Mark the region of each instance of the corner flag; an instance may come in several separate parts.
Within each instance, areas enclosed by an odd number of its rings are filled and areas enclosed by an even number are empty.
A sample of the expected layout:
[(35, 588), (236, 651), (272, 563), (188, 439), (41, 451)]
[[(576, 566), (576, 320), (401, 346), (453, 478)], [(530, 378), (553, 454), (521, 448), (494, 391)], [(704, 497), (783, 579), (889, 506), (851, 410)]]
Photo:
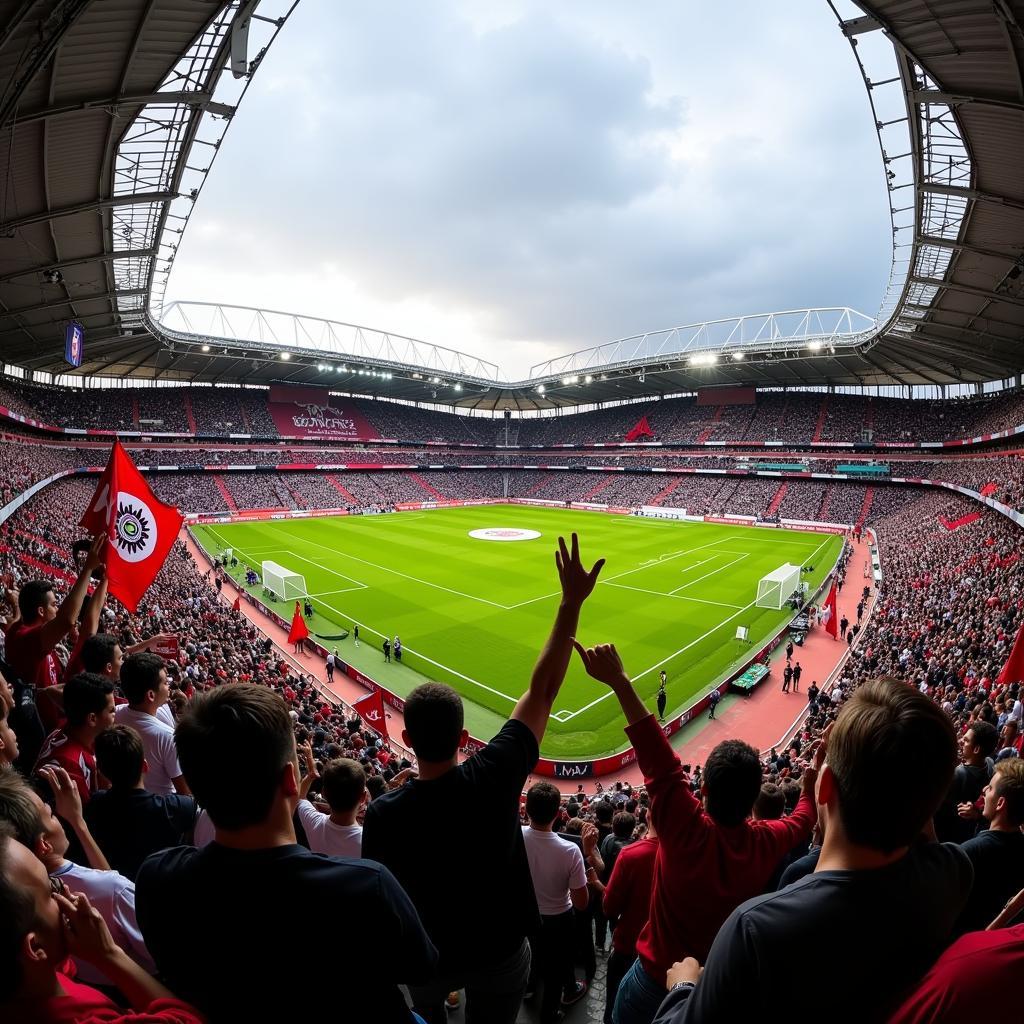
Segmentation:
[(109, 540), (103, 552), (110, 594), (119, 599), (130, 612), (135, 612), (139, 602), (164, 564), (184, 520), (177, 509), (158, 500), (120, 443), (115, 440), (107, 466), (99, 481), (95, 493), (79, 524), (94, 535), (105, 534)]
[(385, 739), (389, 738), (386, 723), (386, 714), (384, 708), (382, 693), (378, 691), (374, 691), (357, 701), (352, 706), (354, 711), (373, 729)]
[(302, 615), (299, 602), (296, 602), (295, 609), (287, 642), (290, 644), (296, 644), (308, 637), (309, 633)]
[(827, 598), (823, 606), (823, 612), (827, 613), (825, 624), (825, 631), (831, 635), (834, 640), (837, 639), (838, 629), (838, 618), (836, 608), (836, 594), (837, 596), (836, 584), (833, 582)]

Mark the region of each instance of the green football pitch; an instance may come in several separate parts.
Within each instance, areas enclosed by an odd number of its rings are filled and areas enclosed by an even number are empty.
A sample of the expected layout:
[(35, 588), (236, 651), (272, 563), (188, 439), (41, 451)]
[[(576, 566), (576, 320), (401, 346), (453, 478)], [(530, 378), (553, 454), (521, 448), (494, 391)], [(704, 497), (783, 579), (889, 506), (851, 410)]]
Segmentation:
[[(313, 635), (334, 636), (359, 624), (361, 643), (357, 649), (353, 637), (321, 642), (385, 687), (403, 696), (427, 678), (451, 684), (465, 698), (467, 729), (484, 740), (495, 733), (527, 686), (533, 665), (548, 634), (560, 592), (553, 556), (558, 536), (578, 532), (584, 563), (607, 558), (600, 582), (582, 612), (578, 636), (586, 644), (614, 641), (641, 694), (653, 708), (661, 668), (668, 673), (669, 712), (681, 709), (720, 681), (791, 616), (790, 612), (754, 608), (758, 579), (785, 563), (815, 566), (804, 578), (816, 587), (836, 562), (843, 540), (833, 535), (628, 517), (542, 507), (490, 505), (368, 516), (310, 518), (194, 527), (194, 535), (211, 555), (231, 546), (243, 567), (271, 560), (303, 576), (316, 613), (309, 626)], [(606, 688), (587, 677), (575, 655), (554, 708), (541, 751), (554, 759), (588, 758), (613, 752), (626, 746), (619, 707)], [(491, 528), (537, 531), (536, 539), (498, 542), (473, 538), (470, 532)], [(401, 636), (404, 662), (385, 664), (380, 646), (383, 637)], [(254, 593), (288, 619), (295, 602), (272, 602)], [(734, 640), (739, 625), (748, 626), (750, 645)]]

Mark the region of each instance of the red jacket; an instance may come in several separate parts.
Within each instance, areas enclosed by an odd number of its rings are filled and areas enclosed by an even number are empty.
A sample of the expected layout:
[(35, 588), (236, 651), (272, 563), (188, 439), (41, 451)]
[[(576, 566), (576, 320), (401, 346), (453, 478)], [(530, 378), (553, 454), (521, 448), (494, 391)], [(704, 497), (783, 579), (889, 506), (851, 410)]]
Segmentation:
[(648, 919), (658, 841), (656, 837), (649, 837), (628, 845), (619, 852), (604, 895), (603, 904), (604, 915), (610, 920), (615, 922), (612, 938), (613, 949), (632, 958), (635, 954), (637, 940)]
[(916, 990), (890, 1019), (890, 1024), (972, 1024), (977, 1021), (1011, 1019), (1013, 1014), (1012, 1005), (1019, 1005), (1019, 985), (1024, 973), (1024, 924), (993, 931), (967, 933), (946, 950), (921, 982)]
[(817, 815), (813, 797), (802, 795), (792, 815), (773, 821), (745, 821), (733, 827), (720, 826), (707, 814), (692, 791), (681, 765), (653, 714), (625, 730), (635, 749), (652, 802), (651, 814), (659, 839), (649, 920), (639, 936), (636, 949), (645, 971), (659, 984), (664, 985), (668, 967), (689, 955), (704, 963), (719, 927), (737, 906), (762, 892), (784, 855), (810, 836)]

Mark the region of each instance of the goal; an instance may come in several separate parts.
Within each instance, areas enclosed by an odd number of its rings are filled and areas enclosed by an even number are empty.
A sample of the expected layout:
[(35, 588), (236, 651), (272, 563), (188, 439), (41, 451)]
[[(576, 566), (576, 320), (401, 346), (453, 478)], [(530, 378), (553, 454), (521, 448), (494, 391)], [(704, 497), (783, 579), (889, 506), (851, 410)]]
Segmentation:
[(796, 591), (800, 590), (800, 567), (786, 563), (761, 579), (758, 584), (756, 607), (780, 610)]
[(262, 566), (262, 575), (263, 585), (279, 600), (301, 599), (307, 595), (307, 588), (303, 575), (291, 571), (273, 561), (263, 561)]

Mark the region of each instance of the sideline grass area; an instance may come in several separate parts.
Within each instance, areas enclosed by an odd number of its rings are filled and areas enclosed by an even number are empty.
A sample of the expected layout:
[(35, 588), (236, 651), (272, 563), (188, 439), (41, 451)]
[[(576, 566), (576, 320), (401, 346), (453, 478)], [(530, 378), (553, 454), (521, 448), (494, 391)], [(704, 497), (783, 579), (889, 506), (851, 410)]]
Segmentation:
[[(326, 635), (359, 623), (362, 643), (357, 651), (351, 638), (336, 643), (341, 657), (403, 696), (427, 677), (452, 684), (467, 700), (467, 728), (486, 740), (497, 730), (527, 686), (533, 664), (549, 630), (559, 598), (553, 554), (558, 534), (579, 533), (584, 562), (607, 558), (601, 581), (584, 609), (578, 634), (584, 643), (613, 642), (651, 707), (662, 666), (668, 673), (669, 712), (718, 682), (792, 614), (754, 608), (758, 579), (784, 563), (815, 566), (808, 579), (816, 587), (836, 561), (843, 541), (832, 535), (646, 519), (549, 508), (506, 505), (468, 507), (361, 517), (331, 517), (195, 527), (194, 534), (211, 554), (232, 546), (241, 562), (256, 566), (270, 559), (304, 576), (316, 611), (311, 630)], [(586, 676), (575, 657), (553, 711), (541, 753), (559, 759), (595, 757), (625, 746), (619, 707), (606, 689)], [(539, 539), (513, 542), (481, 541), (468, 536), (473, 529), (507, 527), (540, 531)], [(379, 648), (382, 636), (402, 637), (405, 664), (386, 665)], [(737, 625), (750, 627), (751, 648), (734, 641)], [(289, 618), (294, 605), (290, 602), (275, 608)]]

